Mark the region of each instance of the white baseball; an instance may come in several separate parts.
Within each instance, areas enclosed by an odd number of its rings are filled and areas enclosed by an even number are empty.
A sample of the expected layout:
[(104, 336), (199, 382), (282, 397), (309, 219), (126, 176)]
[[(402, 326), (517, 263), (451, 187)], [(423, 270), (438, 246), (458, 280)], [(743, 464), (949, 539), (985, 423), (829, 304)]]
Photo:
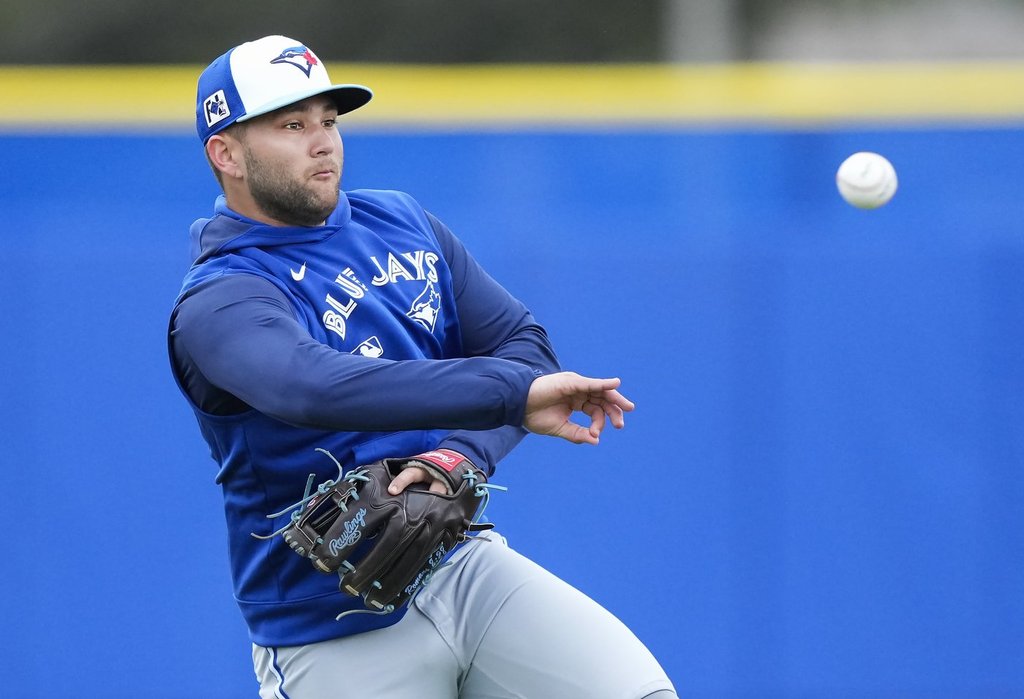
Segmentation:
[(845, 159), (836, 172), (836, 184), (843, 199), (853, 206), (862, 209), (875, 209), (889, 202), (897, 190), (898, 180), (894, 166), (884, 157), (874, 152), (858, 152)]

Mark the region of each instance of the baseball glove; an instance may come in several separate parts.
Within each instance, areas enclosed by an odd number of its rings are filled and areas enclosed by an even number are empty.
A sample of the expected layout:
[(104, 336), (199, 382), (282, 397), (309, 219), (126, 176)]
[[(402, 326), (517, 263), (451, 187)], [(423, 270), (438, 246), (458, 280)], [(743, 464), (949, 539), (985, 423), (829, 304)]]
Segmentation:
[[(307, 485), (307, 493), (289, 524), (278, 532), (295, 552), (310, 559), (317, 571), (339, 574), (341, 591), (363, 597), (366, 607), (386, 614), (401, 606), (429, 581), (451, 550), (477, 532), (494, 526), (478, 522), (477, 512), (490, 496), (484, 472), (459, 453), (442, 449), (406, 458), (390, 458), (357, 468), (342, 477), (339, 463), (339, 479), (325, 482), (310, 496), (311, 480)], [(447, 485), (448, 494), (429, 493), (427, 483), (415, 483), (396, 496), (387, 491), (392, 480), (404, 469), (419, 466)]]

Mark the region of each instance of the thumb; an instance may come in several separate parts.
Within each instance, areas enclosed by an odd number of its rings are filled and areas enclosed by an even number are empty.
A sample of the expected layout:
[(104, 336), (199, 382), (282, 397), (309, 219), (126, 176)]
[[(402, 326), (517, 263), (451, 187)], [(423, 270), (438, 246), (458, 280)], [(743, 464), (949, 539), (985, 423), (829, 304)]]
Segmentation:
[(571, 421), (567, 421), (557, 432), (555, 436), (560, 437), (574, 444), (586, 444), (597, 445), (599, 442), (599, 437), (595, 435), (588, 429)]

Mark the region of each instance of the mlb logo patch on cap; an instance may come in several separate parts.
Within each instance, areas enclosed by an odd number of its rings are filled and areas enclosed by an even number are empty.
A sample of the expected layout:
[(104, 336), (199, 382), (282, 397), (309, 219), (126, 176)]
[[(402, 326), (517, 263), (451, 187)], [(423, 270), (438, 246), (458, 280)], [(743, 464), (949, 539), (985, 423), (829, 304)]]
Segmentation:
[(211, 127), (231, 115), (230, 109), (227, 104), (225, 95), (223, 90), (218, 90), (204, 101), (204, 112), (207, 126)]
[(197, 91), (197, 132), (204, 143), (213, 135), (234, 123), (250, 119), (316, 95), (323, 94), (333, 98), (340, 114), (347, 113), (364, 105), (372, 98), (372, 92), (365, 86), (353, 84), (332, 84), (323, 63), (312, 50), (294, 39), (275, 35), (245, 43), (230, 50), (212, 62), (200, 76)]

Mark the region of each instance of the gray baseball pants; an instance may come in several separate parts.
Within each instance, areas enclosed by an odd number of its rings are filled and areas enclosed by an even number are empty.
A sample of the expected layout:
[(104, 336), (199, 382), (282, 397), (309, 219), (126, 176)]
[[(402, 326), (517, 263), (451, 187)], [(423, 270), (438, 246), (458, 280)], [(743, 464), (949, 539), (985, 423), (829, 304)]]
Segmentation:
[(262, 699), (667, 699), (676, 697), (672, 684), (650, 652), (625, 625), (591, 599), (509, 547), (501, 536), (491, 531), (480, 536), (488, 541), (468, 542), (414, 599), (405, 618), (391, 627), (304, 646), (269, 648), (253, 645), (253, 659)]

